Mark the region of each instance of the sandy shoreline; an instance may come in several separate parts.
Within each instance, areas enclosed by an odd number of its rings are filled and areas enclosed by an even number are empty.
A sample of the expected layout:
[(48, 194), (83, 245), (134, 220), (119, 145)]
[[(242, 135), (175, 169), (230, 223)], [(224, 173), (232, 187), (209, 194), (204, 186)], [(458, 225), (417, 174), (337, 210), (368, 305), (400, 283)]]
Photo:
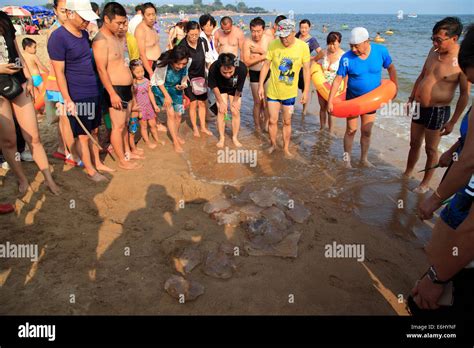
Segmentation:
[[(183, 157), (174, 153), (168, 137), (165, 145), (153, 151), (147, 149), (143, 169), (129, 172), (119, 171), (109, 176), (112, 180), (106, 185), (91, 185), (79, 169), (72, 169), (53, 159), (54, 174), (63, 191), (61, 197), (53, 197), (41, 184), (43, 179), (33, 164), (24, 164), (25, 171), (32, 182), (33, 192), (16, 201), (17, 213), (0, 217), (3, 232), (0, 243), (36, 243), (42, 253), (38, 262), (22, 259), (0, 259), (0, 314), (226, 314), (407, 315), (403, 305), (397, 302), (399, 294), (406, 295), (427, 264), (420, 240), (429, 234), (429, 227), (419, 222), (413, 212), (419, 198), (408, 190), (416, 183), (399, 180), (409, 144), (375, 127), (370, 158), (378, 168), (344, 171), (339, 159), (342, 147), (341, 126), (336, 130), (337, 138), (316, 130), (317, 98), (312, 98), (310, 114), (303, 123), (298, 106), (294, 119), (293, 151), (299, 154), (289, 162), (279, 153), (269, 157), (264, 150), (266, 141), (253, 135), (245, 123), (241, 136), (246, 147), (258, 151), (258, 164), (254, 169), (245, 164), (218, 164), (216, 158), (215, 137), (194, 138), (188, 124), (181, 127), (186, 143)], [(246, 233), (244, 225), (234, 226), (221, 225), (202, 210), (218, 193), (231, 199), (245, 188), (253, 192), (274, 187), (282, 189), (312, 213), (306, 222), (292, 226), (300, 233), (296, 259), (268, 256), (251, 256), (245, 247)], [(174, 269), (173, 257), (182, 246), (195, 246), (203, 256), (222, 247), (238, 248), (240, 255), (231, 257), (236, 267), (229, 279), (218, 279), (205, 274), (205, 260), (185, 278), (202, 283), (205, 293), (194, 301), (181, 304), (164, 290), (165, 281), (171, 276), (180, 274)], [(365, 260), (325, 258), (325, 247), (333, 242), (365, 245)], [(10, 200), (16, 196), (15, 180), (11, 171), (4, 177), (1, 171), (0, 201)], [(55, 149), (56, 129), (42, 122), (40, 126), (43, 143), (50, 155)], [(404, 210), (397, 207), (398, 198), (405, 200)], [(354, 145), (354, 158), (358, 155), (359, 141)], [(115, 163), (108, 157), (105, 163), (114, 167)], [(250, 106), (244, 106), (243, 112), (249, 112)], [(250, 93), (247, 84), (243, 93)], [(216, 134), (213, 121), (210, 128)], [(216, 180), (228, 184), (215, 184)], [(291, 294), (295, 302), (288, 301)]]

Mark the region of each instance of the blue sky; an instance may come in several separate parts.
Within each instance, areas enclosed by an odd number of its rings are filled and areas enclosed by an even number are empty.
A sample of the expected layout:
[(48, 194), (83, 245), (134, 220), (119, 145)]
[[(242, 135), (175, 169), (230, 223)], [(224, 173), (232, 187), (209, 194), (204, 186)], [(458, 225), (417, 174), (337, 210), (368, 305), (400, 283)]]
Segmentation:
[[(260, 6), (269, 10), (286, 11), (292, 10), (298, 13), (368, 13), (393, 14), (402, 9), (405, 13), (430, 14), (474, 14), (474, 0), (396, 0), (331, 0), (273, 0), (269, 1), (255, 0), (244, 0), (248, 6)], [(0, 6), (11, 5), (40, 5), (44, 4), (49, 0), (0, 0)], [(193, 0), (151, 0), (157, 4), (165, 4), (169, 3), (182, 4), (191, 4)], [(130, 1), (118, 0), (122, 3), (134, 3), (145, 2), (148, 0), (128, 0)], [(224, 4), (231, 3), (236, 5), (237, 1), (222, 0)], [(213, 0), (204, 0), (204, 3), (211, 3)], [(96, 2), (102, 2), (102, 0), (96, 0)]]

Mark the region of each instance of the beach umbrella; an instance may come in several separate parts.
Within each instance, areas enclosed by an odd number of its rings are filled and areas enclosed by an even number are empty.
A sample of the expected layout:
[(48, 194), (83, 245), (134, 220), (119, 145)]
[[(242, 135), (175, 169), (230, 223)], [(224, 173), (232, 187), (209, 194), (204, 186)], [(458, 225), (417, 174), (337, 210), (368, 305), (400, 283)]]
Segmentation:
[(21, 17), (30, 17), (31, 15), (32, 14), (28, 11), (20, 7), (16, 6), (7, 6), (2, 8), (1, 9), (1, 10), (10, 16)]

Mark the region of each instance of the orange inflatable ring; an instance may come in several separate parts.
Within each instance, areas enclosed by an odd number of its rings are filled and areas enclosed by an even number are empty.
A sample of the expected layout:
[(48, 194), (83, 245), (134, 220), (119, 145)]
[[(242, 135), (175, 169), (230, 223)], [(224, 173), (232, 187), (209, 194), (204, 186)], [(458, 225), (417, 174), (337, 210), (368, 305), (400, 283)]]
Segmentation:
[(46, 83), (48, 79), (48, 73), (43, 73), (45, 74), (41, 74), (43, 81), (42, 89), (39, 94), (35, 96), (35, 101), (34, 106), (36, 111), (42, 110), (40, 109), (43, 108), (45, 104), (46, 84)]
[(370, 92), (356, 98), (349, 100), (334, 100), (333, 105), (333, 110), (332, 115), (338, 117), (344, 118), (362, 115), (378, 109), (383, 104), (388, 102), (395, 97), (397, 88), (395, 84), (390, 80), (382, 80), (381, 85)]
[[(327, 101), (329, 97), (329, 94), (331, 89), (331, 85), (326, 79), (322, 67), (319, 63), (311, 65), (311, 78), (314, 85), (317, 91), (322, 98)], [(335, 100), (345, 100), (345, 94), (344, 81), (342, 81), (341, 85), (338, 92)]]

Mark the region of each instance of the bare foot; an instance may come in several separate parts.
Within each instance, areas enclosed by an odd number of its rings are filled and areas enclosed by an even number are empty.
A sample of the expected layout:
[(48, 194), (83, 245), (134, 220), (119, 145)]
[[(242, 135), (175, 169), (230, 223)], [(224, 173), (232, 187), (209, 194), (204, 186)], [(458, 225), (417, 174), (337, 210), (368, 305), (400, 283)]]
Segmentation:
[(48, 188), (54, 195), (59, 196), (61, 192), (60, 188), (53, 182), (49, 182), (49, 183), (45, 181), (45, 184)]
[(177, 138), (178, 142), (182, 145), (185, 144), (184, 138), (183, 140), (181, 137), (177, 136)]
[(198, 129), (194, 129), (193, 132), (194, 137), (200, 137), (200, 134)]
[(211, 136), (213, 135), (211, 131), (210, 131), (206, 128), (201, 128), (201, 132), (205, 133), (206, 134)]
[(92, 181), (97, 182), (107, 182), (109, 181), (106, 177), (101, 174), (97, 172), (96, 171), (94, 175), (87, 174), (87, 178)]
[(121, 168), (127, 170), (132, 170), (141, 168), (142, 166), (141, 164), (134, 162), (125, 161), (119, 164), (120, 169)]
[(284, 157), (287, 158), (294, 158), (294, 155), (290, 153), (288, 149), (285, 149), (284, 152)]
[(422, 185), (421, 185), (417, 187), (413, 190), (414, 193), (418, 193), (423, 194), (429, 191), (429, 187)]
[(129, 153), (129, 158), (133, 160), (144, 159), (145, 159), (145, 156), (137, 154), (132, 152), (133, 153)]
[(102, 164), (97, 165), (96, 168), (98, 172), (107, 172), (109, 173), (116, 172), (116, 170), (109, 167), (101, 163)]
[(234, 138), (232, 139), (235, 146), (238, 147), (242, 147), (242, 145), (238, 140), (237, 138)]
[(273, 145), (271, 146), (267, 149), (267, 153), (270, 155), (277, 149), (276, 146)]
[(137, 147), (132, 151), (132, 152), (142, 155), (144, 154), (144, 149)]
[(157, 130), (163, 132), (167, 132), (167, 127), (160, 123), (158, 123), (157, 126)]
[(22, 195), (24, 195), (29, 191), (27, 190), (31, 189), (28, 182), (27, 181), (25, 182), (20, 182), (18, 186), (19, 193)]
[(180, 144), (175, 144), (174, 147), (175, 152), (180, 153), (184, 153), (184, 151)]
[(219, 148), (223, 148), (224, 147), (224, 143), (225, 141), (226, 140), (222, 139), (215, 145)]
[(343, 161), (344, 163), (344, 167), (347, 169), (351, 169), (353, 168), (351, 164), (351, 161), (349, 160), (345, 160)]
[(372, 163), (367, 160), (361, 160), (360, 162), (360, 166), (362, 167), (369, 168), (373, 168), (375, 167)]
[(414, 177), (410, 171), (410, 173), (404, 172), (401, 177), (401, 178), (406, 180), (410, 179), (414, 179)]
[(147, 148), (154, 149), (157, 147), (157, 144), (150, 142), (149, 141), (146, 145), (149, 147)]

